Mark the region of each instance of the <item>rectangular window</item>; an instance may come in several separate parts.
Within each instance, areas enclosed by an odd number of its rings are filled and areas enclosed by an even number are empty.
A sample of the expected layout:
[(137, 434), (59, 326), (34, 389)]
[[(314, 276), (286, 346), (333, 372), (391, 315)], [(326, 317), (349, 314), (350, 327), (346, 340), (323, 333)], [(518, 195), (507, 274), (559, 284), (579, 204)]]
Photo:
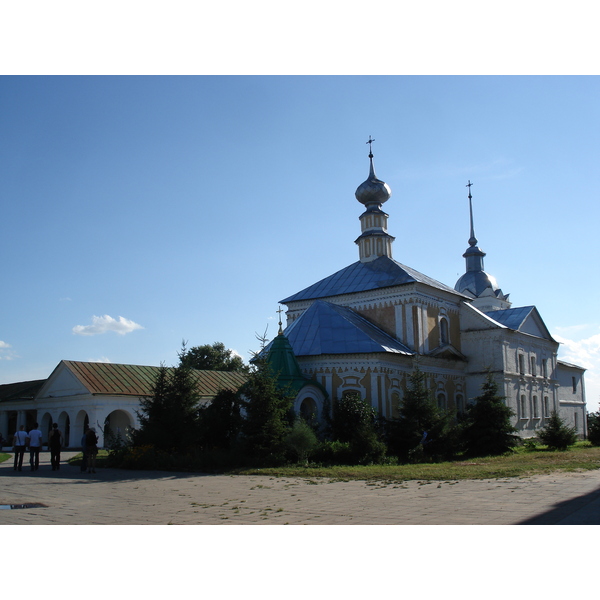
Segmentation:
[(535, 418), (539, 418), (538, 400), (537, 396), (533, 396), (533, 417)]
[(575, 393), (576, 393), (577, 389), (577, 382), (575, 377), (573, 375), (572, 380), (572, 392)]
[(542, 373), (544, 378), (546, 378), (548, 377), (547, 366), (547, 359), (543, 359), (542, 362)]
[(550, 416), (549, 405), (549, 400), (547, 396), (545, 396), (544, 399), (544, 415), (545, 417), (549, 417)]
[(536, 358), (535, 356), (531, 356), (530, 361), (531, 364), (530, 365), (531, 374), (532, 376), (536, 376), (537, 375), (536, 366)]
[(525, 395), (521, 395), (520, 400), (520, 418), (522, 419), (526, 419), (527, 417), (526, 404), (526, 397)]
[(519, 374), (523, 375), (525, 374), (524, 361), (524, 356), (523, 354), (519, 354), (518, 357)]

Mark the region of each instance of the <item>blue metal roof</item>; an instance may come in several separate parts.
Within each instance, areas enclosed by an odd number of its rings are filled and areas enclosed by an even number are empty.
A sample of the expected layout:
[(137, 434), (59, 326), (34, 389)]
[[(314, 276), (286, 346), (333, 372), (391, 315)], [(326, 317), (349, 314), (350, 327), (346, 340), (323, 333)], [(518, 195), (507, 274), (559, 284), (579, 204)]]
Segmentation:
[(524, 307), (519, 307), (501, 310), (497, 310), (486, 312), (484, 314), (495, 321), (511, 329), (518, 331), (525, 320), (535, 308), (534, 306), (528, 306)]
[(422, 283), (443, 291), (466, 297), (453, 289), (404, 265), (386, 256), (382, 256), (370, 262), (365, 263), (358, 261), (330, 276), (281, 301), (282, 305), (294, 301), (322, 298), (418, 282)]
[(411, 350), (352, 310), (348, 308), (329, 303), (318, 299), (299, 317), (286, 329), (284, 333), (292, 347), (296, 356), (311, 356), (325, 354), (341, 354), (383, 352), (410, 355), (414, 354)]

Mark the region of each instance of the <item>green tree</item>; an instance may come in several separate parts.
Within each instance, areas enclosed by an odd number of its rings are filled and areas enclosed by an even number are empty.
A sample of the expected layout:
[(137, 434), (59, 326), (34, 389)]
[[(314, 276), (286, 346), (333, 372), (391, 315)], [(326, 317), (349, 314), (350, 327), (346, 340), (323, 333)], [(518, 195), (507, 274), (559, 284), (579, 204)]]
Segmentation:
[(505, 398), (498, 393), (498, 385), (489, 371), (482, 387), (482, 392), (467, 409), (467, 416), (462, 436), (466, 447), (466, 453), (471, 456), (483, 456), (500, 455), (510, 450), (517, 444), (518, 438), (515, 434), (517, 430), (511, 424), (511, 417), (515, 414), (504, 402)]
[(426, 385), (426, 376), (418, 367), (409, 375), (407, 389), (403, 399), (398, 409), (398, 419), (388, 421), (387, 426), (388, 433), (387, 437), (390, 451), (404, 461), (408, 460), (417, 462), (427, 458), (450, 457), (456, 450), (455, 429), (450, 415), (437, 407)]
[(152, 389), (152, 396), (141, 400), (141, 408), (138, 412), (140, 427), (133, 436), (134, 445), (141, 445), (150, 444), (159, 449), (173, 451), (185, 451), (198, 443), (198, 411), (199, 395), (197, 389), (197, 384), (192, 371), (181, 359), (185, 354), (185, 344), (179, 354), (180, 361), (177, 367), (167, 368), (162, 364), (158, 371)]
[(261, 463), (270, 464), (275, 464), (283, 461), (285, 449), (285, 439), (292, 422), (292, 396), (277, 387), (275, 378), (270, 371), (269, 367), (265, 362), (257, 360), (246, 382), (240, 390), (242, 404), (245, 414), (242, 427), (247, 455)]
[(224, 344), (220, 342), (216, 342), (211, 345), (203, 345), (193, 347), (186, 351), (180, 358), (181, 363), (190, 368), (201, 370), (232, 371), (237, 371), (248, 372), (248, 367), (244, 363), (241, 357), (234, 354), (232, 350), (226, 348)]
[(587, 435), (588, 439), (592, 445), (596, 446), (600, 446), (600, 411), (595, 413), (588, 413), (587, 418)]
[(537, 435), (541, 442), (546, 445), (552, 450), (559, 450), (563, 451), (576, 442), (577, 438), (576, 427), (568, 427), (560, 417), (556, 411), (553, 411), (545, 427), (539, 430)]
[(200, 439), (205, 449), (220, 449), (225, 450), (230, 449), (241, 431), (243, 420), (241, 413), (241, 402), (238, 394), (232, 390), (225, 389), (219, 391), (212, 401), (200, 409), (199, 414)]
[(333, 404), (333, 413), (331, 425), (332, 439), (342, 442), (348, 442), (350, 446), (351, 459), (355, 462), (366, 464), (381, 462), (385, 455), (385, 445), (379, 438), (377, 431), (377, 412), (369, 403), (361, 398), (359, 394), (347, 394)]

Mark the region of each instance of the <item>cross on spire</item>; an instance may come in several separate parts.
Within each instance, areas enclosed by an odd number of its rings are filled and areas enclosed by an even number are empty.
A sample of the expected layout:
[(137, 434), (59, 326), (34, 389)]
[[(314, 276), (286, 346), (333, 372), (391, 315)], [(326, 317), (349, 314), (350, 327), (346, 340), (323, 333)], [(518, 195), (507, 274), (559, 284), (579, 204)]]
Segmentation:
[(372, 144), (375, 140), (370, 137), (372, 136), (369, 136), (369, 140), (365, 143), (369, 144), (370, 148), (370, 150), (369, 157), (371, 158), (373, 157), (372, 150)]
[(281, 317), (281, 313), (284, 312), (280, 305), (280, 308), (275, 312), (279, 313), (279, 329), (278, 334), (283, 334)]
[(477, 238), (475, 238), (473, 217), (472, 202), (471, 187), (473, 184), (468, 179), (468, 183), (466, 186), (469, 190), (468, 198), (469, 200), (470, 222), (470, 237), (469, 242), (470, 246), (474, 247), (477, 243)]

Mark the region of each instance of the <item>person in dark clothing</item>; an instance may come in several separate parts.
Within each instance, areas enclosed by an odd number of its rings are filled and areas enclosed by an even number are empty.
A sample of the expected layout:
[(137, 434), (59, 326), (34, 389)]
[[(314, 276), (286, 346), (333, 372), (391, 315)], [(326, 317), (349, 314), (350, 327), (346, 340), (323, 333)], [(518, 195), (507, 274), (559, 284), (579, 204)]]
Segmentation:
[(60, 454), (63, 443), (64, 442), (62, 434), (58, 427), (57, 423), (53, 423), (52, 430), (49, 435), (49, 444), (51, 459), (52, 471), (60, 469)]
[(87, 436), (85, 431), (84, 433), (81, 440), (82, 452), (82, 458), (81, 469), (80, 467), (81, 472), (86, 472), (87, 468), (87, 455), (86, 450)]
[(97, 444), (98, 442), (98, 438), (93, 427), (90, 427), (86, 433), (86, 451), (87, 459), (88, 473), (96, 473), (95, 469), (96, 457), (98, 450)]
[(21, 425), (20, 429), (15, 433), (13, 443), (15, 452), (14, 463), (14, 470), (22, 471), (22, 465), (25, 451), (27, 443), (27, 434), (25, 431), (25, 426)]

